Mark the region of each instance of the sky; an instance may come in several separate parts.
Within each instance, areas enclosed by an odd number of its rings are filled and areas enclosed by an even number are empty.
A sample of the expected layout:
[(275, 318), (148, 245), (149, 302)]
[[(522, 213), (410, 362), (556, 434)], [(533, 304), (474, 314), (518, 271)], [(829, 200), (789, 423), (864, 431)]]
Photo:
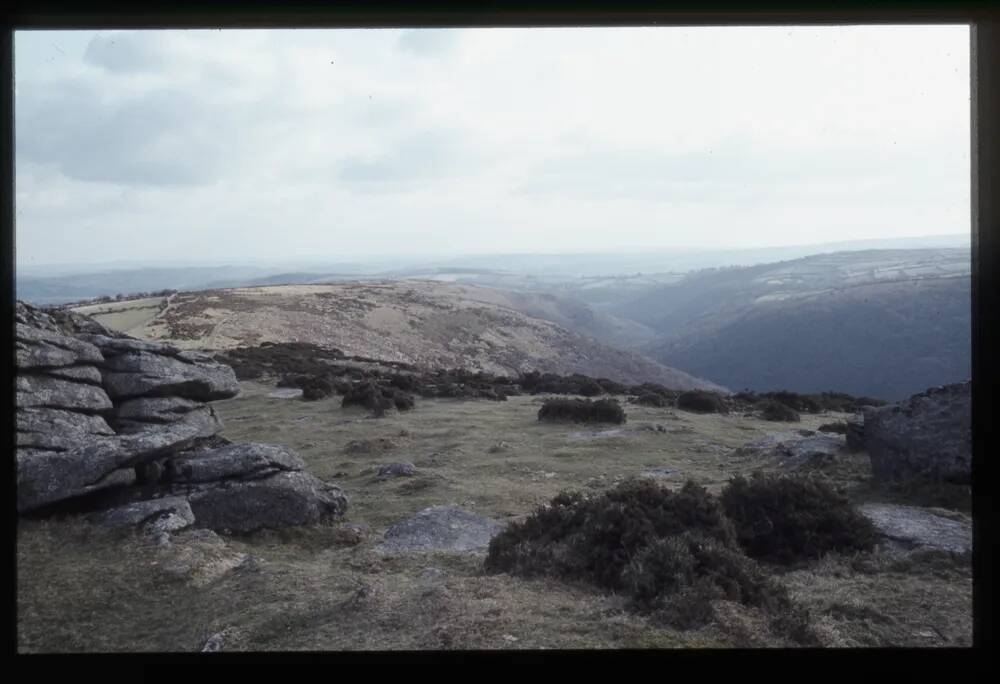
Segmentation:
[(798, 27), (109, 31), (20, 31), (15, 34), (16, 256), (17, 265), (143, 261), (349, 260), (393, 256), (743, 248), (969, 232), (970, 228), (970, 148), (969, 31), (967, 26)]

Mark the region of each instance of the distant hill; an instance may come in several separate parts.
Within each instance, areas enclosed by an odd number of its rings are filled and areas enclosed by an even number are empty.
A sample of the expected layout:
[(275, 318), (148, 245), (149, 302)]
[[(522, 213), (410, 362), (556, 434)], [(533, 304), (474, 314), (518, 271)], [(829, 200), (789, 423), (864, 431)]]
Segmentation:
[[(98, 320), (112, 327), (116, 321), (127, 321), (130, 334), (143, 338), (169, 340), (181, 347), (215, 350), (273, 342), (300, 341), (338, 348), (349, 354), (432, 367), (460, 367), (497, 373), (514, 373), (529, 370), (584, 374), (629, 383), (656, 382), (674, 388), (724, 389), (629, 351), (618, 350), (555, 323), (521, 312), (533, 308), (552, 316), (573, 317), (575, 309), (562, 310), (554, 298), (537, 298), (472, 286), (432, 281), (405, 280), (388, 282), (356, 282), (321, 285), (294, 285), (210, 290), (175, 294), (160, 311), (149, 300), (135, 302), (145, 310), (132, 315), (119, 303), (107, 305), (108, 313), (102, 316), (93, 306), (85, 309)], [(601, 317), (581, 323), (601, 327)]]
[(833, 390), (894, 400), (930, 386), (965, 380), (971, 375), (971, 289), (969, 251), (964, 249), (944, 250), (872, 250), (829, 254), (743, 268), (709, 270), (691, 274), (675, 284), (657, 287), (612, 309), (618, 316), (631, 318), (655, 330), (660, 338), (642, 348), (654, 359), (735, 389), (785, 389), (802, 392)]

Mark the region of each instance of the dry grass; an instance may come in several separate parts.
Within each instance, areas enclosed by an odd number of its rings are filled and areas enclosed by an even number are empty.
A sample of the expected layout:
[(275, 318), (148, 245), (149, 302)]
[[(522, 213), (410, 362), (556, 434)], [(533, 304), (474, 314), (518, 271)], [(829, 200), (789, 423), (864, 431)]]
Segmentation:
[[(192, 533), (178, 534), (172, 547), (159, 547), (133, 536), (107, 533), (77, 521), (21, 521), (18, 536), (18, 642), (20, 651), (197, 651), (211, 634), (225, 632), (225, 649), (276, 650), (584, 648), (650, 648), (788, 645), (767, 630), (764, 619), (746, 607), (719, 602), (714, 623), (695, 631), (679, 632), (628, 612), (624, 599), (586, 586), (483, 573), (483, 555), (423, 554), (381, 556), (371, 550), (389, 525), (428, 506), (452, 504), (502, 520), (518, 520), (565, 489), (600, 489), (656, 466), (677, 470), (662, 481), (679, 486), (689, 477), (717, 493), (733, 474), (782, 470), (778, 463), (729, 457), (731, 449), (774, 430), (774, 425), (753, 417), (673, 413), (666, 409), (628, 405), (629, 423), (616, 432), (537, 421), (537, 411), (545, 397), (513, 397), (507, 402), (418, 400), (415, 410), (374, 419), (361, 409), (343, 409), (337, 396), (314, 402), (268, 397), (269, 386), (245, 382), (242, 396), (216, 404), (229, 440), (281, 443), (298, 450), (312, 472), (343, 487), (352, 500), (345, 522), (227, 539), (223, 550)], [(909, 567), (824, 560), (796, 572), (775, 574), (815, 614), (827, 645), (913, 644), (956, 645), (971, 641), (971, 577), (961, 566), (914, 564)], [(869, 477), (865, 458), (852, 455), (823, 470), (833, 480), (859, 492)], [(378, 480), (373, 468), (391, 461), (411, 461), (418, 469), (416, 477)], [(841, 414), (803, 415), (799, 429), (843, 418)], [(378, 448), (344, 447), (367, 439)], [(938, 629), (945, 638), (912, 636)]]

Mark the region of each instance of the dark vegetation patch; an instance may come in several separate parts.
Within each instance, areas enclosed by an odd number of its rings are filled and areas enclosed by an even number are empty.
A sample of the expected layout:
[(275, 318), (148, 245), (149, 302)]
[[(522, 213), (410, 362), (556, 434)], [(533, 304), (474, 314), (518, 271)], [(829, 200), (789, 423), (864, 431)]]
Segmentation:
[(756, 474), (750, 479), (736, 477), (722, 490), (721, 501), (726, 514), (735, 524), (739, 543), (750, 557), (775, 563), (788, 564), (817, 558), (830, 551), (867, 551), (874, 547), (876, 532), (870, 521), (853, 506), (844, 495), (819, 479), (803, 477), (779, 477)]
[(425, 369), (409, 364), (348, 355), (340, 350), (299, 342), (275, 343), (265, 342), (258, 346), (233, 349), (217, 354), (218, 360), (232, 366), (239, 380), (265, 380), (273, 378), (279, 386), (301, 388), (305, 400), (324, 398), (334, 393), (345, 395), (360, 382), (373, 382), (383, 395), (394, 396), (393, 391), (425, 398), (479, 399), (499, 401), (521, 394), (557, 394), (584, 397), (596, 397), (604, 394), (633, 396), (636, 404), (657, 407), (675, 407), (697, 412), (727, 413), (734, 408), (747, 412), (758, 411), (764, 405), (776, 402), (798, 412), (839, 411), (851, 412), (864, 405), (884, 405), (882, 401), (838, 393), (804, 395), (783, 391), (758, 394), (748, 390), (729, 397), (713, 392), (698, 390), (685, 392), (655, 383), (628, 385), (605, 378), (596, 378), (577, 373), (567, 375), (529, 371), (513, 376), (463, 369)]
[(684, 410), (699, 413), (719, 413), (723, 414), (728, 413), (728, 409), (725, 404), (721, 396), (717, 393), (699, 390), (681, 393), (677, 398), (677, 408)]
[(767, 403), (776, 402), (785, 406), (797, 412), (813, 414), (828, 411), (850, 413), (856, 412), (865, 406), (884, 406), (887, 402), (882, 400), (865, 397), (855, 397), (849, 394), (834, 392), (826, 392), (815, 394), (803, 394), (787, 391), (777, 391), (760, 393), (746, 390), (735, 394), (731, 398), (734, 403), (748, 409)]
[(414, 407), (414, 400), (412, 396), (394, 387), (379, 384), (372, 381), (361, 381), (348, 388), (342, 399), (342, 407), (359, 406), (372, 411), (377, 418), (383, 416), (387, 410), (394, 408), (401, 411), (409, 410)]
[(617, 400), (607, 399), (595, 401), (578, 399), (551, 399), (544, 402), (538, 413), (538, 420), (543, 421), (570, 421), (586, 423), (612, 423), (621, 424), (626, 422), (626, 414)]
[(847, 424), (844, 422), (837, 422), (835, 423), (829, 423), (823, 424), (818, 427), (818, 432), (837, 434), (847, 434)]
[(629, 596), (634, 609), (681, 629), (700, 626), (713, 619), (712, 600), (726, 599), (765, 610), (775, 627), (796, 638), (804, 638), (808, 616), (794, 605), (784, 588), (767, 576), (761, 568), (741, 552), (732, 522), (728, 520), (718, 500), (692, 481), (675, 493), (649, 480), (631, 480), (599, 495), (585, 496), (579, 493), (561, 493), (522, 522), (512, 524), (491, 540), (484, 568), (490, 573), (505, 572), (526, 577), (545, 576), (585, 582)]
[(799, 413), (794, 409), (783, 403), (772, 400), (767, 400), (761, 404), (761, 417), (765, 420), (779, 422), (799, 422), (801, 419)]
[(632, 402), (638, 405), (653, 407), (663, 407), (670, 406), (669, 400), (661, 394), (653, 393), (646, 393), (634, 398)]

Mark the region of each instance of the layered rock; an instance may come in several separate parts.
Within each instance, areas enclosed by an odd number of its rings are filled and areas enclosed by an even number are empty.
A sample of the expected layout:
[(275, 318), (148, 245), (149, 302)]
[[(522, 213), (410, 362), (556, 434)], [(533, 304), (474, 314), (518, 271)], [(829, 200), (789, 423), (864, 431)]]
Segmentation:
[(971, 382), (930, 389), (891, 406), (864, 409), (864, 446), (870, 455), (874, 478), (883, 481), (918, 479), (966, 484), (971, 482), (972, 435), (971, 424)]
[(288, 448), (263, 444), (233, 445), (216, 436), (223, 425), (208, 401), (235, 396), (240, 389), (232, 369), (206, 355), (160, 343), (137, 340), (109, 331), (85, 316), (59, 311), (46, 312), (18, 302), (16, 308), (17, 346), (17, 503), (19, 512), (34, 511), (116, 487), (116, 496), (102, 496), (96, 506), (119, 505), (91, 516), (96, 523), (111, 527), (139, 527), (160, 535), (192, 525), (236, 532), (310, 523), (344, 514), (348, 502), (340, 489), (305, 473), (303, 460)]

